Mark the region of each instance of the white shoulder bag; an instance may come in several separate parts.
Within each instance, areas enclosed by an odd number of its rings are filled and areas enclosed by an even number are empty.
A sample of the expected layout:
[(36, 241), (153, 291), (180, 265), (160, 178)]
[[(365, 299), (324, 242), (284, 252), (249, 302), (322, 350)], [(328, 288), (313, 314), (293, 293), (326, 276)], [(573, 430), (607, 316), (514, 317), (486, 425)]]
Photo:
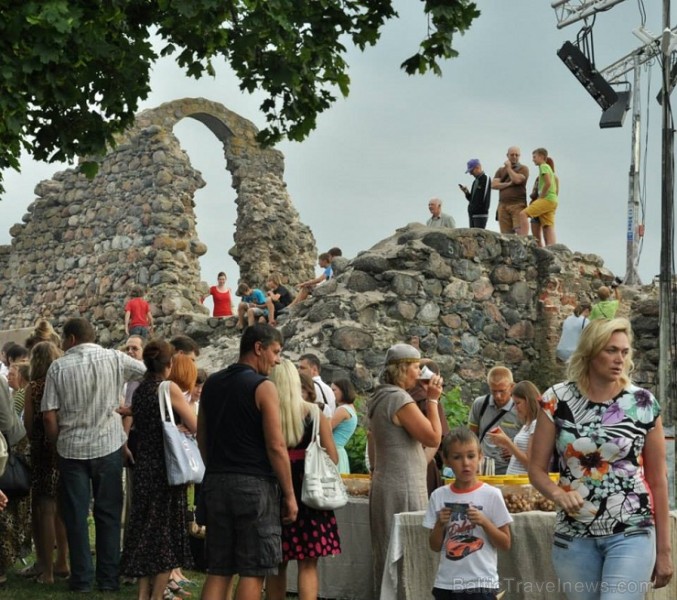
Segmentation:
[(314, 417), (312, 439), (306, 450), (304, 465), (304, 475), (301, 502), (310, 507), (321, 510), (332, 510), (344, 506), (348, 500), (346, 489), (337, 466), (331, 459), (320, 443), (320, 423), (319, 419), (324, 418), (321, 411), (317, 411)]

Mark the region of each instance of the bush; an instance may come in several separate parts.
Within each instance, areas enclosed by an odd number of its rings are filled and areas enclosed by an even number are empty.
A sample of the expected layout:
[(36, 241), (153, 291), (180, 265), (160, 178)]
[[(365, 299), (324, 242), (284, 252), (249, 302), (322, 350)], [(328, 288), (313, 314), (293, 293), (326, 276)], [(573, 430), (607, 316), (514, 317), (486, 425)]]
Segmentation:
[(366, 409), (366, 399), (358, 396), (355, 401), (354, 406), (358, 416), (358, 425), (353, 435), (348, 442), (345, 447), (349, 460), (351, 473), (360, 474), (364, 474), (368, 473), (365, 460), (365, 452), (367, 440), (366, 417), (365, 411)]
[(470, 409), (469, 405), (464, 402), (461, 397), (461, 390), (460, 385), (442, 394), (441, 401), (447, 421), (450, 429), (461, 426), (467, 425), (469, 411)]

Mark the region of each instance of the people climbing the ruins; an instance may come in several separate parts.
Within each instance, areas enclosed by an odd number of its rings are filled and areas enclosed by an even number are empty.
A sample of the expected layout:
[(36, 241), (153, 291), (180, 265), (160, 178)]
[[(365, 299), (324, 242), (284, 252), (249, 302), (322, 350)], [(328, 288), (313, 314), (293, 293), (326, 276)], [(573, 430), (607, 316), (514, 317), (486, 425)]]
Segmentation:
[[(590, 320), (603, 319), (610, 319), (614, 318), (619, 307), (621, 297), (618, 287), (621, 279), (616, 278), (609, 287), (605, 286), (598, 287), (597, 294), (599, 301), (593, 305), (590, 314)], [(610, 299), (613, 290), (614, 299)]]
[[(520, 223), (520, 234), (524, 236), (529, 235), (529, 218), (538, 218), (545, 246), (550, 246), (556, 243), (555, 224), (555, 215), (558, 205), (559, 179), (554, 172), (554, 161), (551, 166), (547, 161), (549, 152), (544, 148), (536, 148), (532, 154), (534, 164), (539, 168), (538, 185), (538, 198), (527, 207), (519, 213)], [(539, 234), (537, 241), (541, 238)]]
[(266, 296), (266, 304), (268, 311), (268, 322), (272, 325), (276, 325), (278, 316), (291, 304), (293, 300), (290, 292), (282, 283), (282, 275), (278, 272), (270, 274), (266, 284), (267, 289)]
[(146, 339), (148, 338), (153, 326), (153, 319), (149, 305), (143, 297), (144, 291), (141, 286), (137, 285), (132, 288), (131, 295), (131, 299), (125, 304), (125, 331), (127, 335), (137, 334)]
[(242, 299), (238, 306), (238, 314), (237, 329), (242, 330), (244, 327), (244, 321), (246, 316), (248, 326), (252, 326), (257, 321), (259, 317), (268, 317), (268, 311), (266, 295), (259, 288), (252, 288), (247, 282), (241, 282), (237, 288), (236, 295)]
[(318, 256), (318, 266), (322, 269), (322, 273), (316, 278), (299, 283), (299, 292), (289, 306), (293, 306), (307, 299), (308, 297), (317, 286), (327, 281), (333, 277), (333, 270), (331, 264), (331, 255), (328, 253), (323, 253)]
[[(227, 278), (225, 272), (219, 272), (217, 276), (217, 286), (210, 286), (208, 296), (211, 296), (213, 301), (213, 317), (225, 317), (233, 315), (231, 293), (227, 285)], [(207, 296), (201, 297), (201, 303), (203, 303)]]
[(440, 228), (442, 227), (452, 229), (456, 227), (455, 221), (452, 216), (442, 212), (442, 202), (438, 197), (431, 198), (428, 203), (428, 208), (432, 216), (426, 221), (426, 226), (433, 228)]

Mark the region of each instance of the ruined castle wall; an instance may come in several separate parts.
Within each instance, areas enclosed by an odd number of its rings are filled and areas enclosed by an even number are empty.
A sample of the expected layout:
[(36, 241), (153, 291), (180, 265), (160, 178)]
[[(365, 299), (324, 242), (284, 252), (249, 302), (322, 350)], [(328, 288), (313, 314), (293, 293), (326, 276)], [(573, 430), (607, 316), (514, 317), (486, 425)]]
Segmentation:
[[(437, 361), (448, 385), (459, 385), (465, 400), (486, 392), (486, 374), (496, 363), (510, 367), (516, 380), (530, 379), (543, 389), (565, 378), (564, 365), (556, 360), (555, 351), (563, 321), (581, 300), (594, 301), (596, 289), (614, 278), (598, 256), (573, 252), (561, 245), (541, 250), (532, 240), (475, 229), (434, 230), (413, 223), (354, 259), (337, 278), (317, 289), (312, 301), (303, 303), (282, 328), (288, 340), (284, 349), (292, 355), (315, 351), (323, 362), (326, 378), (349, 376), (362, 391), (372, 388), (382, 367), (386, 350), (391, 344), (417, 337), (423, 355)], [(649, 339), (656, 322), (648, 316), (642, 322), (648, 333), (641, 338), (635, 382), (654, 389), (655, 365), (648, 353), (655, 351)], [(624, 300), (619, 316), (629, 316), (632, 302)], [(646, 299), (646, 311), (654, 311), (654, 300)]]
[(120, 139), (117, 148), (99, 161), (99, 172), (91, 181), (75, 168), (60, 172), (35, 187), (36, 198), (21, 222), (10, 229), (11, 245), (0, 248), (0, 330), (31, 326), (38, 317), (48, 317), (57, 328), (69, 316), (83, 316), (92, 320), (98, 331), (100, 343), (107, 344), (123, 338), (124, 304), (134, 283), (144, 285), (160, 332), (176, 331), (174, 324), (185, 313), (210, 321), (199, 299), (205, 290), (200, 278), (199, 258), (207, 249), (197, 236), (193, 195), (205, 184), (172, 132), (173, 126), (184, 117), (198, 118), (223, 144), (227, 167), (237, 194), (236, 244), (231, 252), (239, 265), (242, 278), (261, 286), (270, 272), (278, 269), (295, 281), (312, 277), (316, 258), (315, 241), (308, 227), (301, 224), (283, 182), (283, 157), (279, 151), (259, 147), (254, 125), (218, 104), (199, 99), (176, 101), (138, 115), (135, 125)]

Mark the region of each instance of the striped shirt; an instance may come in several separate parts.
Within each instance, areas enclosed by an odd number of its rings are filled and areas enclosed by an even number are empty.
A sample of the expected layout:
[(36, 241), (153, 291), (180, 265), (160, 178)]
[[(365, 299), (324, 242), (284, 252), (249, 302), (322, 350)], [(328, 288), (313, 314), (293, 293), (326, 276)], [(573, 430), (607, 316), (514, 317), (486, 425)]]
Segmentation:
[(58, 411), (57, 415), (59, 430), (57, 445), (57, 453), (64, 458), (82, 460), (98, 458), (109, 455), (120, 448), (126, 440), (121, 417), (115, 410), (119, 407), (125, 382), (140, 379), (145, 372), (145, 365), (117, 350), (105, 349), (95, 343), (83, 343), (70, 348), (63, 356), (52, 363), (47, 373), (41, 411)]
[[(536, 419), (533, 419), (529, 425), (524, 425), (512, 440), (515, 444), (523, 453), (527, 454), (529, 440), (535, 431)], [(512, 455), (506, 472), (507, 475), (518, 474), (523, 475), (528, 473), (527, 469), (528, 465), (524, 465), (515, 455)]]

